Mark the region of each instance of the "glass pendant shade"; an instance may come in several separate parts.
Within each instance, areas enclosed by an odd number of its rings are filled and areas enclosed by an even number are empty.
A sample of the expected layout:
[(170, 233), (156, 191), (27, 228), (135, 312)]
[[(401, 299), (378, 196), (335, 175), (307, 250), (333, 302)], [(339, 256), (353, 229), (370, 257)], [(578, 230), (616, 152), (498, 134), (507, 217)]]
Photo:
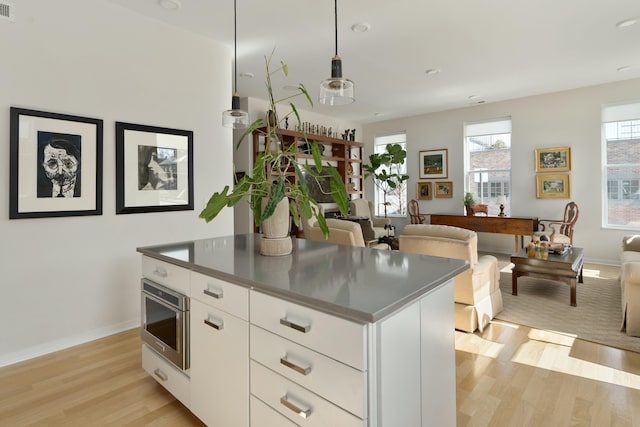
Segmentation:
[(355, 101), (354, 92), (354, 83), (350, 80), (342, 77), (342, 69), (341, 58), (337, 55), (332, 58), (332, 77), (323, 81), (320, 86), (319, 101), (321, 104), (333, 106), (338, 105), (344, 105), (352, 103)]
[(337, 6), (337, 0), (334, 0), (335, 10), (335, 55), (332, 59), (331, 70), (331, 78), (325, 80), (320, 84), (319, 103), (331, 106), (351, 104), (355, 101), (354, 90), (354, 85), (353, 81), (342, 77), (342, 64), (341, 59), (338, 55)]
[(246, 112), (240, 109), (240, 99), (238, 94), (234, 92), (232, 99), (232, 108), (223, 112), (222, 123), (224, 127), (230, 127), (236, 129), (242, 129), (248, 127), (249, 123), (249, 114)]

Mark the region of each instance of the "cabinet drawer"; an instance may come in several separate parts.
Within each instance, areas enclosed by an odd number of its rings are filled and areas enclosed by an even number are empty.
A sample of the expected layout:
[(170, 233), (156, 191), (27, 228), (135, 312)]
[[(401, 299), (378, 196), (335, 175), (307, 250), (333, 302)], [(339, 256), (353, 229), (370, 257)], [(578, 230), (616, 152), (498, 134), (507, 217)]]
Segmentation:
[(251, 427), (272, 427), (276, 426), (281, 427), (294, 427), (298, 426), (255, 397), (251, 396), (250, 401)]
[(250, 326), (250, 350), (251, 358), (272, 370), (312, 391), (337, 405), (364, 419), (366, 412), (366, 373), (355, 369), (349, 366), (255, 326)]
[(149, 375), (164, 387), (185, 406), (189, 407), (190, 403), (190, 381), (188, 377), (169, 363), (146, 345), (142, 344), (142, 367)]
[(199, 273), (191, 271), (190, 275), (191, 291), (190, 296), (213, 307), (217, 308), (245, 320), (248, 320), (248, 298), (249, 293), (248, 289), (216, 278)]
[(344, 410), (306, 389), (294, 383), (254, 361), (251, 361), (251, 394), (259, 399), (292, 421), (301, 426), (320, 426), (361, 427), (365, 426), (365, 421)]
[(362, 371), (366, 370), (365, 352), (366, 334), (366, 325), (356, 323), (290, 302), (269, 296), (255, 291), (250, 291), (250, 322), (276, 334), (313, 349), (327, 356), (331, 357)]
[(146, 256), (142, 256), (142, 273), (143, 277), (147, 278), (157, 283), (168, 287), (178, 291), (183, 294), (188, 295), (190, 290), (189, 279), (189, 270), (175, 265)]

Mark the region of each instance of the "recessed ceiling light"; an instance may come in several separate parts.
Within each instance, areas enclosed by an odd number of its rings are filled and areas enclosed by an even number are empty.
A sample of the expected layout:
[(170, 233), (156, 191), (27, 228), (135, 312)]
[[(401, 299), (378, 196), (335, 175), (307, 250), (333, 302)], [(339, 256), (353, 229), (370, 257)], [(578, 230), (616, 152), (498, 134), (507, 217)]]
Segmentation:
[(433, 69), (428, 69), (424, 72), (428, 75), (433, 75), (437, 74), (441, 72), (441, 69), (435, 68), (431, 68)]
[(176, 10), (180, 8), (181, 8), (181, 4), (180, 0), (159, 0), (159, 3), (162, 8), (169, 10)]
[(356, 23), (351, 26), (351, 30), (354, 32), (358, 33), (362, 33), (368, 31), (370, 28), (370, 24), (366, 23)]
[(379, 112), (375, 112), (374, 115), (376, 117), (382, 116), (386, 113)]
[(247, 78), (252, 78), (254, 77), (254, 73), (250, 72), (243, 72), (239, 74), (240, 77)]
[(618, 72), (622, 72), (630, 70), (633, 67), (629, 66), (624, 66), (617, 68), (617, 70)]
[(639, 18), (630, 18), (616, 23), (616, 27), (618, 28), (622, 28), (631, 26), (637, 23), (638, 19)]
[(469, 100), (477, 99), (478, 97), (478, 95), (471, 95), (469, 96), (468, 97)]

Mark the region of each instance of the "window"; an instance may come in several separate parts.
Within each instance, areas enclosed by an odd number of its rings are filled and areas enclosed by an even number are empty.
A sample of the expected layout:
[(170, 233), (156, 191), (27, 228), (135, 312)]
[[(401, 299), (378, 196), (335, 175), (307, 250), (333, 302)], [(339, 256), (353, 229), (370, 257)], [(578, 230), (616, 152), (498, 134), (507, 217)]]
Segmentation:
[[(386, 201), (391, 204), (387, 206), (387, 216), (394, 217), (403, 217), (407, 215), (407, 187), (406, 182), (394, 190), (388, 191)], [(374, 137), (374, 153), (382, 153), (386, 152), (386, 146), (392, 144), (399, 144), (406, 151), (406, 132)], [(385, 197), (384, 192), (376, 186), (374, 188), (375, 194), (374, 198), (375, 212), (376, 216), (385, 217), (384, 201)], [(407, 172), (406, 158), (405, 162), (399, 167), (397, 171), (392, 171), (405, 175)]]
[(465, 192), (470, 192), (474, 194), (474, 198), (480, 203), (489, 205), (489, 213), (496, 216), (500, 211), (499, 206), (496, 201), (497, 197), (501, 195), (506, 196), (505, 214), (510, 215), (511, 163), (511, 120), (509, 118), (477, 123), (468, 123), (464, 125), (465, 143)]
[(606, 194), (603, 194), (603, 226), (615, 228), (634, 229), (640, 229), (640, 103), (607, 106), (603, 110), (603, 141), (602, 145), (604, 169), (603, 175), (606, 183)]

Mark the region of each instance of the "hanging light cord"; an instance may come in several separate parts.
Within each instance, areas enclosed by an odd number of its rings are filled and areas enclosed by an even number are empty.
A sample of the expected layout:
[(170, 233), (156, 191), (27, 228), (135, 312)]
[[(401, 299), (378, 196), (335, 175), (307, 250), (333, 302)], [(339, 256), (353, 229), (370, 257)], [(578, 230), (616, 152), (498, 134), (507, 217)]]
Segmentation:
[(236, 0), (234, 0), (234, 93), (237, 93), (237, 11)]
[(337, 0), (334, 0), (335, 12), (334, 18), (335, 20), (335, 54), (337, 57), (338, 53), (338, 41), (337, 14)]

